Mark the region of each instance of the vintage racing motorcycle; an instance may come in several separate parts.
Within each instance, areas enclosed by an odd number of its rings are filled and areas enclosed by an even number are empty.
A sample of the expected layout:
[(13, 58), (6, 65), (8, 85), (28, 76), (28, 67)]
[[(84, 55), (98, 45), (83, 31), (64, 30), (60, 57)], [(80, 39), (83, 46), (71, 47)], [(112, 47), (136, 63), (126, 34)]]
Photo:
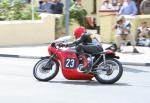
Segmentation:
[[(66, 37), (59, 38), (49, 45), (48, 50), (48, 52), (50, 56), (42, 57), (41, 58), (36, 64), (34, 67), (33, 72), (33, 74), (36, 79), (40, 81), (47, 81), (52, 80), (58, 73), (60, 68), (61, 70), (63, 75), (66, 79), (71, 80), (92, 80), (93, 76), (99, 83), (106, 84), (112, 84), (118, 81), (121, 77), (123, 73), (123, 69), (122, 64), (116, 59), (119, 59), (119, 57), (115, 55), (114, 49), (113, 51), (110, 46), (108, 49), (103, 52), (98, 52), (94, 54), (84, 54), (87, 55), (87, 62), (91, 61), (90, 62), (91, 63), (90, 66), (92, 67), (85, 72), (81, 72), (77, 69), (85, 65), (82, 63), (81, 65), (80, 60), (80, 56), (77, 56), (77, 52), (75, 51), (75, 47), (61, 47), (60, 44), (69, 41), (71, 37), (70, 36), (66, 36)], [(95, 61), (93, 57), (97, 56), (98, 54), (98, 56)]]

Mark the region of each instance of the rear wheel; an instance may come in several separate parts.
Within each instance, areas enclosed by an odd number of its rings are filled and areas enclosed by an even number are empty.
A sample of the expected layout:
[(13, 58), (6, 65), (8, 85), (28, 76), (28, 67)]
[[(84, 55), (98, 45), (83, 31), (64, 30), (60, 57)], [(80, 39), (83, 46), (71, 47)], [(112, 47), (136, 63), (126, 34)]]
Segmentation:
[(57, 75), (59, 70), (59, 66), (58, 62), (57, 62), (53, 60), (50, 61), (49, 65), (46, 69), (44, 68), (47, 63), (49, 60), (49, 58), (44, 58), (46, 59), (42, 59), (38, 61), (34, 67), (33, 72), (34, 77), (38, 80), (41, 81), (48, 81), (52, 79)]
[(104, 66), (104, 62), (103, 62), (99, 64), (97, 70), (96, 68), (96, 72), (95, 76), (96, 80), (100, 83), (107, 84), (112, 84), (118, 81), (121, 77), (123, 73), (123, 69), (122, 65), (118, 60), (114, 59), (106, 59), (105, 65)]

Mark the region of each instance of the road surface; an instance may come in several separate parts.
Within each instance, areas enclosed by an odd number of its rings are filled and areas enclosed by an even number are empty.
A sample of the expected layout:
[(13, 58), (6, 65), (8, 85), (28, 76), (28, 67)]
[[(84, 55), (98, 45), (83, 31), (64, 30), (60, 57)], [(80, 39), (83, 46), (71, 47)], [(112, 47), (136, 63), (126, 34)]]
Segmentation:
[(47, 82), (40, 82), (35, 79), (32, 74), (32, 70), (35, 64), (38, 60), (36, 59), (32, 59), (10, 58), (2, 58), (1, 56), (0, 61), (0, 103), (150, 103), (150, 67), (132, 66), (124, 66), (124, 72), (122, 78), (116, 83), (112, 85), (107, 85), (99, 84), (94, 78), (93, 81), (79, 81), (67, 80), (61, 75), (61, 71), (59, 74), (56, 78), (51, 81)]

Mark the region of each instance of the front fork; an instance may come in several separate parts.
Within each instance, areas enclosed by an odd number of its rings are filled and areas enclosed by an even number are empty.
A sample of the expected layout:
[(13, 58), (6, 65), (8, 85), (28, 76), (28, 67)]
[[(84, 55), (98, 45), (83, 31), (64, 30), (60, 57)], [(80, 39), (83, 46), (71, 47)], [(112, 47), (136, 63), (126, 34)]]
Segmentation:
[[(51, 66), (50, 63), (52, 60), (56, 55), (57, 54), (52, 54), (49, 58), (49, 59), (45, 66), (43, 68), (44, 70), (48, 70), (53, 69), (49, 67)], [(42, 59), (48, 58), (49, 57), (43, 57)]]

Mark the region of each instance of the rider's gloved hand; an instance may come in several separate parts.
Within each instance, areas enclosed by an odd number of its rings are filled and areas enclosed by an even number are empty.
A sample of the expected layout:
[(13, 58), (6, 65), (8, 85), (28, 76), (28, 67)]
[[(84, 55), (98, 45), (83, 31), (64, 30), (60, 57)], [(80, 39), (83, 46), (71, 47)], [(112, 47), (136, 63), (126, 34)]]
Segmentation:
[(68, 44), (65, 44), (65, 47), (68, 47)]
[(60, 43), (59, 46), (60, 47), (67, 47), (69, 45), (67, 44)]
[(62, 47), (64, 47), (64, 45), (65, 44), (61, 43), (57, 46)]

